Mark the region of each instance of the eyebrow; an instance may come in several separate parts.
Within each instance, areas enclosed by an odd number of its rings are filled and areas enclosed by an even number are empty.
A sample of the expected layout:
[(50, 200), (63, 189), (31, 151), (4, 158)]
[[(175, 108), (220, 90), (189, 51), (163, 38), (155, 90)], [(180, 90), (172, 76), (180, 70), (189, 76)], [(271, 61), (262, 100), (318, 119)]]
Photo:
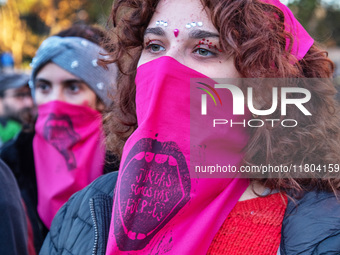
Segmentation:
[(204, 38), (209, 38), (213, 37), (215, 38), (219, 38), (219, 34), (203, 30), (197, 29), (193, 30), (192, 29), (189, 33), (189, 38), (197, 39)]
[[(62, 83), (65, 84), (80, 83), (86, 83), (83, 80), (79, 79), (65, 79), (67, 80), (63, 80)], [(51, 84), (51, 81), (41, 78), (39, 78), (34, 81), (36, 82), (43, 82), (49, 84)]]
[(144, 36), (148, 34), (152, 34), (160, 36), (164, 36), (165, 34), (165, 30), (164, 32), (163, 28), (158, 27), (154, 27), (152, 28), (147, 28), (145, 31)]
[(50, 84), (51, 82), (48, 80), (41, 78), (37, 78), (35, 79), (35, 83), (38, 82), (42, 82)]

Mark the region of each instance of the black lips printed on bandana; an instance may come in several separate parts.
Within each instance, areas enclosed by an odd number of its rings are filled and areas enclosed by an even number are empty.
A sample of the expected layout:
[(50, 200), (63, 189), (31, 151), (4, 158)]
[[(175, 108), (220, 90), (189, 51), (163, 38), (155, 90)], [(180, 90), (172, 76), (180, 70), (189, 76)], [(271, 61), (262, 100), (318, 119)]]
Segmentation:
[(117, 191), (114, 211), (115, 215), (115, 235), (118, 247), (122, 251), (142, 250), (158, 232), (161, 229), (171, 220), (190, 199), (190, 194), (191, 184), (189, 170), (184, 156), (176, 143), (171, 141), (162, 143), (150, 138), (143, 138), (136, 143), (131, 150), (128, 155), (121, 170), (122, 179)]
[(71, 149), (80, 139), (79, 134), (74, 131), (73, 125), (71, 120), (68, 115), (58, 115), (51, 113), (48, 117), (45, 123), (43, 133), (44, 138), (53, 146), (58, 150), (65, 159), (68, 169), (68, 170), (72, 170), (77, 167), (77, 163), (73, 153)]

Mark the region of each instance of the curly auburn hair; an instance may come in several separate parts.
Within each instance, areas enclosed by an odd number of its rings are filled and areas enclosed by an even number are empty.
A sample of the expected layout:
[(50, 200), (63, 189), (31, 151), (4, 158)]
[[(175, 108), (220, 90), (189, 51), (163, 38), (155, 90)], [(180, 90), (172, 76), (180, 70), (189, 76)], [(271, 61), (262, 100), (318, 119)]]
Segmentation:
[[(326, 52), (321, 50), (314, 44), (303, 58), (295, 64), (291, 64), (292, 55), (285, 49), (286, 38), (294, 39), (291, 34), (284, 30), (284, 16), (280, 8), (255, 0), (201, 0), (202, 4), (207, 9), (213, 23), (219, 32), (221, 49), (234, 59), (234, 64), (241, 77), (248, 78), (281, 78), (285, 77), (308, 78), (331, 78), (334, 67)], [(290, 164), (301, 165), (306, 163), (329, 164), (340, 163), (340, 154), (338, 150), (340, 146), (340, 125), (337, 102), (335, 100), (336, 89), (327, 81), (318, 86), (305, 84), (300, 85), (311, 92), (312, 98), (308, 104), (308, 108), (314, 117), (306, 120), (305, 116), (294, 112), (286, 117), (297, 120), (299, 124), (298, 128), (290, 129), (284, 128), (280, 125), (273, 127), (266, 125), (252, 130), (250, 139), (245, 150), (244, 164), (249, 165), (269, 164), (274, 165), (286, 165)], [(121, 72), (118, 83), (116, 98), (116, 106), (106, 117), (107, 147), (111, 150), (121, 155), (122, 149), (127, 139), (137, 127), (135, 97), (135, 79), (137, 64), (143, 48), (144, 33), (160, 0), (116, 0), (113, 6), (111, 17), (114, 27), (114, 38), (112, 42), (112, 61), (116, 61)], [(340, 191), (340, 180), (331, 176), (323, 176), (323, 178), (301, 178), (287, 174), (282, 178), (274, 178), (269, 174), (266, 178), (256, 179), (268, 188), (288, 191), (292, 194), (297, 194), (303, 191), (316, 189), (336, 192)], [(271, 99), (264, 100), (263, 109), (269, 109), (271, 105)], [(267, 85), (265, 89), (272, 90), (271, 86)], [(277, 117), (277, 112), (270, 117)]]

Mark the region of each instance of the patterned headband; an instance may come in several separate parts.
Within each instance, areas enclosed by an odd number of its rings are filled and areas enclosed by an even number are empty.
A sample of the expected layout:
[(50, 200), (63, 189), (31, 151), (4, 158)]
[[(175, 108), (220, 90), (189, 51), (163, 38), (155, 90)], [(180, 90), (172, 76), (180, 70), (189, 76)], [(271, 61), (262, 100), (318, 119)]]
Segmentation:
[(96, 94), (107, 106), (111, 104), (111, 101), (108, 96), (109, 88), (116, 84), (117, 74), (117, 68), (115, 64), (108, 65), (108, 70), (98, 65), (97, 60), (104, 57), (99, 53), (106, 53), (106, 51), (98, 45), (80, 37), (64, 37), (52, 36), (45, 40), (41, 45), (32, 61), (31, 65), (33, 69), (31, 79), (29, 83), (34, 96), (35, 83), (35, 79), (38, 72), (45, 64), (51, 61), (65, 70), (82, 79)]

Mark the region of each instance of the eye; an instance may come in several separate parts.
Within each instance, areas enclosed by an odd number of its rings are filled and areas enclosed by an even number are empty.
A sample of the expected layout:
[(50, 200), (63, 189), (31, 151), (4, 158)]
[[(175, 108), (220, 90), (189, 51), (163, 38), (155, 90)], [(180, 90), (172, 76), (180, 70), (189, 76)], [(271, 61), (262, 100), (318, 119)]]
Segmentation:
[(165, 48), (159, 45), (155, 44), (154, 44), (150, 46), (150, 49), (155, 52), (160, 51), (164, 51), (165, 49)]
[(81, 89), (81, 85), (78, 83), (70, 83), (72, 84), (68, 84), (67, 89), (72, 93), (78, 93)]
[(213, 52), (209, 50), (202, 48), (198, 48), (194, 50), (194, 54), (195, 53), (201, 56), (206, 57), (212, 56), (216, 56), (216, 53)]
[(165, 47), (164, 47), (161, 45), (153, 41), (149, 41), (146, 45), (145, 49), (152, 53), (156, 53), (158, 52), (165, 51)]
[(43, 82), (37, 82), (36, 85), (36, 90), (40, 92), (41, 93), (49, 93), (49, 92), (51, 89), (51, 85), (47, 83)]

